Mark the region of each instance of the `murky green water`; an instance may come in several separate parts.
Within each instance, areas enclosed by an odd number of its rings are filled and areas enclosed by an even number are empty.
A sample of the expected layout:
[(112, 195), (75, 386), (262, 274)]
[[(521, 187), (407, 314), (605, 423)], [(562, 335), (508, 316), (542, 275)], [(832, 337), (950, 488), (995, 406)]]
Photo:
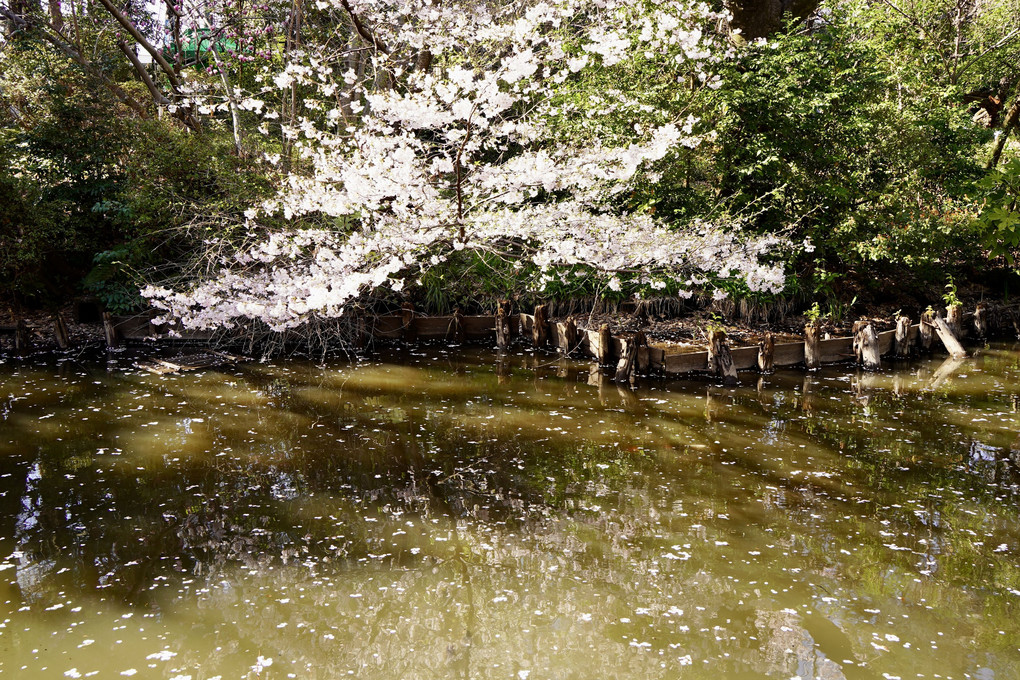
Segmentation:
[(587, 365), (521, 354), (496, 362), (492, 354), (432, 349), (361, 365), (284, 363), (160, 377), (135, 370), (126, 354), (104, 363), (0, 364), (0, 676), (20, 678), (507, 678), (978, 678), (1020, 678), (1020, 442), (1015, 401), (1020, 389), (1020, 348), (997, 346), (958, 366), (923, 361), (875, 375), (850, 375), (844, 366), (806, 377), (792, 370), (732, 389), (695, 381), (651, 382), (632, 392), (591, 376)]

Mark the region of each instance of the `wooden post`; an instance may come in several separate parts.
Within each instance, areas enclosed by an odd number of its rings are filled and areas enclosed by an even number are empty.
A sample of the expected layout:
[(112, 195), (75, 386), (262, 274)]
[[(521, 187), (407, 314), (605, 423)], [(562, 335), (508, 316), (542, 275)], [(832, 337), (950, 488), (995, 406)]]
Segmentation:
[(458, 307), (455, 308), (449, 325), (447, 331), (446, 339), (462, 344), (465, 340), (465, 335), (463, 321), (463, 316)]
[(547, 306), (543, 304), (535, 307), (534, 312), (534, 321), (532, 331), (533, 343), (536, 348), (540, 348), (545, 347), (548, 341)]
[(804, 329), (805, 349), (805, 363), (808, 369), (817, 369), (821, 366), (819, 340), (820, 328), (815, 324), (811, 323), (806, 325)]
[(59, 311), (54, 313), (54, 336), (58, 346), (61, 350), (67, 350), (70, 346), (69, 336), (66, 324), (63, 319)]
[(410, 302), (406, 302), (402, 304), (402, 336), (404, 341), (408, 343), (413, 343), (416, 339), (416, 332), (414, 320), (414, 305)]
[(985, 302), (980, 302), (976, 307), (974, 317), (974, 324), (976, 332), (980, 338), (985, 338), (988, 334), (989, 320), (988, 307)]
[(639, 348), (647, 342), (643, 332), (638, 331), (633, 337), (623, 340), (624, 347), (619, 360), (616, 371), (615, 378), (617, 382), (621, 382), (629, 380), (633, 378), (636, 370), (636, 361)]
[(18, 318), (15, 323), (15, 353), (18, 355), (26, 354), (31, 350), (32, 344), (31, 334), (26, 323), (23, 319)]
[(612, 357), (613, 347), (612, 337), (609, 328), (609, 324), (604, 324), (600, 327), (599, 334), (599, 341), (598, 354), (597, 358), (600, 365), (605, 365), (610, 363)]
[(562, 354), (568, 355), (576, 349), (577, 345), (577, 334), (576, 323), (573, 317), (569, 317), (557, 330), (557, 343)]
[(734, 384), (738, 383), (736, 370), (732, 360), (725, 330), (710, 330), (708, 334), (709, 343), (708, 350), (708, 369), (718, 376), (723, 377), (726, 384)]
[(858, 362), (862, 364), (866, 370), (877, 370), (881, 368), (881, 363), (878, 336), (872, 324), (865, 320), (854, 322), (853, 330), (854, 338), (854, 347)]
[(945, 319), (938, 317), (935, 320), (935, 330), (948, 352), (954, 357), (962, 358), (967, 356), (966, 352)]
[(497, 349), (504, 350), (508, 348), (510, 343), (510, 317), (509, 313), (510, 307), (510, 300), (503, 300), (498, 303), (495, 318), (496, 342)]
[(919, 338), (921, 351), (930, 351), (934, 337), (934, 333), (936, 313), (930, 309), (921, 314), (919, 325)]
[(946, 317), (946, 323), (955, 338), (959, 341), (963, 339), (962, 310), (962, 305), (957, 304), (946, 307), (947, 316)]
[(364, 314), (360, 311), (355, 312), (354, 327), (353, 331), (354, 335), (353, 342), (355, 349), (360, 350), (366, 347), (368, 340), (368, 336)]
[(910, 334), (911, 323), (909, 317), (903, 316), (898, 317), (895, 335), (895, 348), (896, 356), (903, 358), (909, 357), (912, 352), (913, 344)]
[(113, 322), (110, 312), (104, 311), (102, 314), (102, 318), (104, 329), (104, 333), (107, 347), (112, 348), (117, 347), (119, 343), (119, 339), (118, 334)]
[(775, 341), (773, 333), (767, 331), (763, 338), (759, 341), (758, 364), (760, 372), (771, 372), (774, 368), (774, 355)]

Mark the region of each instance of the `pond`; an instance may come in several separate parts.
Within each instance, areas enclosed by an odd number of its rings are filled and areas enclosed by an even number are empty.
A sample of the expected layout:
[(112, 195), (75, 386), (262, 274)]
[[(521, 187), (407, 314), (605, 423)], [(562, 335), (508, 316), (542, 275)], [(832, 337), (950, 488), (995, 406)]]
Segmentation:
[(0, 676), (16, 678), (348, 678), (827, 678), (1020, 678), (1020, 414), (1020, 346), (994, 344), (963, 363), (919, 360), (869, 375), (843, 365), (812, 373), (742, 374), (742, 386), (728, 388), (697, 380), (645, 380), (636, 389), (620, 388), (586, 364), (523, 352), (497, 358), (491, 351), (425, 347), (352, 364), (287, 361), (165, 376), (139, 371), (127, 353), (93, 359), (0, 364)]

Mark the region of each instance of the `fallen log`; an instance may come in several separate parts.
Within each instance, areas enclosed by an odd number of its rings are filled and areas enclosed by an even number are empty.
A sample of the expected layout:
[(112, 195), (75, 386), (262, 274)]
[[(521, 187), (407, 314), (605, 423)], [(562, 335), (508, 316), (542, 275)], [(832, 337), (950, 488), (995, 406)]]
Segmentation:
[(962, 358), (968, 356), (959, 340), (954, 334), (946, 319), (939, 317), (935, 317), (935, 331), (938, 336), (949, 353), (952, 357)]

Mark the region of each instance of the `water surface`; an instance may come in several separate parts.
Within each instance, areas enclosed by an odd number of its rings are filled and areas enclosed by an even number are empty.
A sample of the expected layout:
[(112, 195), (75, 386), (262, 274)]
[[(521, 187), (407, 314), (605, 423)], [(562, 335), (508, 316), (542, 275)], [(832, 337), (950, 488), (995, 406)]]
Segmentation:
[(808, 375), (788, 370), (728, 389), (702, 381), (647, 380), (636, 389), (618, 387), (587, 364), (525, 353), (506, 355), (431, 347), (355, 364), (284, 362), (163, 376), (138, 371), (126, 353), (99, 360), (0, 364), (0, 676), (19, 678), (464, 678), (999, 678), (1020, 678), (1020, 415), (1020, 347), (997, 345), (964, 362), (918, 361), (869, 376), (841, 366)]

